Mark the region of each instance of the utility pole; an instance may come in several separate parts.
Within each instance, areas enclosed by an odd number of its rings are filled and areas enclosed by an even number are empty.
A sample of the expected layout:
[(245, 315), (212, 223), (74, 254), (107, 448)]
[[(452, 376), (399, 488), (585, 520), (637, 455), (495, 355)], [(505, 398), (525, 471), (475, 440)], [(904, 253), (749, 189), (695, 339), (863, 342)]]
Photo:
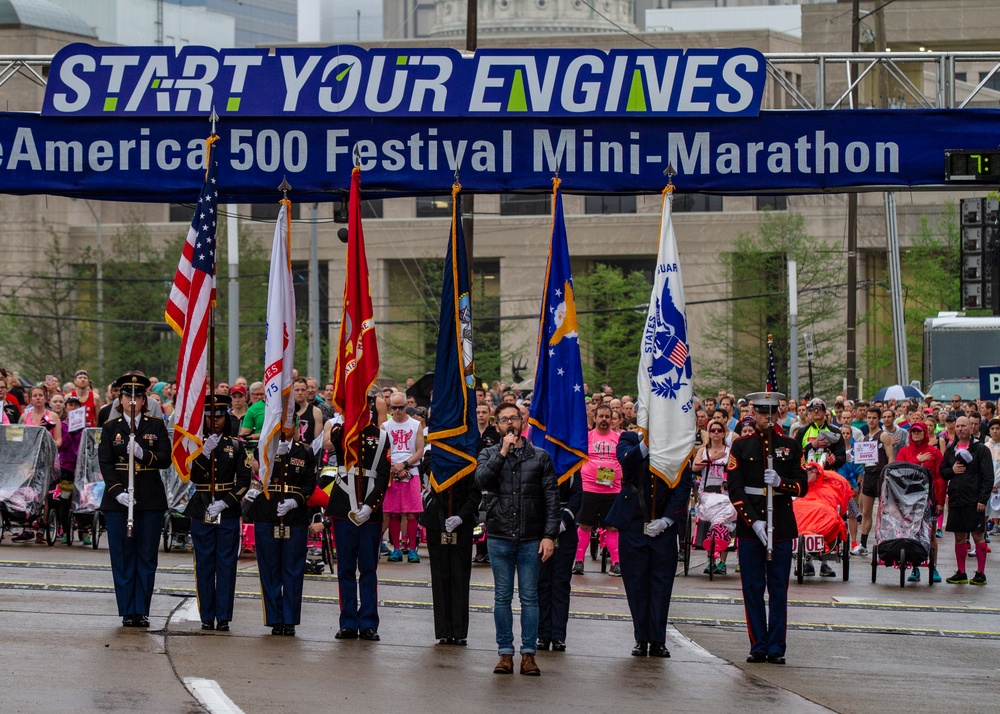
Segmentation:
[(797, 260), (790, 259), (787, 264), (788, 276), (789, 308), (789, 364), (790, 370), (789, 397), (798, 400), (799, 396), (798, 314), (797, 287)]
[[(846, 371), (846, 390), (848, 399), (857, 400), (857, 357), (856, 336), (857, 314), (857, 223), (858, 201), (857, 192), (848, 194), (847, 260)], [(860, 0), (852, 0), (852, 22), (851, 49), (852, 53), (858, 53), (860, 41)], [(851, 92), (851, 108), (856, 110), (858, 102), (858, 93), (856, 84)], [(856, 69), (852, 63), (851, 80), (853, 84)]]
[[(465, 240), (469, 274), (470, 280), (474, 280), (474, 196), (470, 194), (462, 197), (463, 209), (463, 215), (462, 226)], [(466, 51), (474, 53), (478, 45), (478, 0), (467, 0)]]

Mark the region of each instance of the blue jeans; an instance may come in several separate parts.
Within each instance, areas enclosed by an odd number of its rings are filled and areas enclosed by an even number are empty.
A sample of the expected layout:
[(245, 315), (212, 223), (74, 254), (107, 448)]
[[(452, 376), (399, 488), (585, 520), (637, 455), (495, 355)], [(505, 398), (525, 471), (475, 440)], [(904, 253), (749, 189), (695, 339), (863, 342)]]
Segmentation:
[(512, 601), (514, 584), (514, 575), (516, 567), (520, 607), (521, 643), (520, 654), (536, 654), (539, 616), (537, 585), (541, 561), (538, 551), (540, 540), (518, 541), (490, 537), (487, 544), (495, 583), (494, 612), (497, 645), (499, 654), (514, 654)]

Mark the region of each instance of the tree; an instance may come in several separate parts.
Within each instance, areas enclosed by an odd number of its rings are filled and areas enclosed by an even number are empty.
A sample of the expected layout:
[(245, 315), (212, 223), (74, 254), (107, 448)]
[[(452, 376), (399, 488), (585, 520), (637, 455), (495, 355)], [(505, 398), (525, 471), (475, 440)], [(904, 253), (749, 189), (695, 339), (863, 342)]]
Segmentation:
[[(762, 390), (765, 385), (767, 360), (767, 334), (773, 334), (779, 387), (788, 389), (789, 331), (787, 287), (787, 264), (789, 259), (796, 259), (798, 268), (798, 315), (799, 334), (812, 331), (816, 352), (814, 363), (815, 386), (817, 395), (839, 394), (844, 365), (844, 328), (841, 322), (841, 308), (845, 290), (841, 277), (844, 273), (844, 255), (839, 246), (823, 243), (806, 233), (803, 216), (767, 211), (755, 234), (741, 233), (734, 243), (734, 250), (722, 256), (723, 269), (730, 274), (732, 293), (710, 319), (706, 343), (712, 346), (711, 354), (694, 356), (703, 366), (696, 385), (700, 393), (715, 393), (718, 387), (740, 393)], [(808, 391), (808, 382), (800, 378), (800, 393)], [(800, 353), (800, 366), (806, 367), (805, 355)]]
[(590, 271), (574, 277), (574, 287), (577, 301), (581, 352), (585, 380), (591, 385), (607, 382), (619, 393), (635, 393), (640, 343), (650, 296), (651, 282), (639, 271), (625, 272), (622, 268), (602, 263), (595, 263)]
[[(960, 232), (956, 207), (947, 203), (933, 226), (926, 215), (921, 216), (919, 232), (910, 237), (911, 247), (901, 250), (900, 261), (902, 278), (903, 304), (909, 372), (913, 379), (921, 374), (924, 319), (942, 310), (961, 310), (960, 281)], [(871, 304), (861, 321), (872, 326), (878, 339), (869, 343), (864, 352), (866, 372), (873, 388), (895, 382), (894, 353), (888, 271), (887, 267), (877, 278), (871, 296)]]
[(37, 382), (49, 371), (64, 380), (69, 379), (81, 364), (81, 341), (78, 328), (76, 299), (77, 281), (80, 275), (76, 265), (87, 260), (89, 251), (74, 259), (67, 251), (58, 233), (49, 226), (51, 244), (45, 251), (46, 261), (50, 267), (44, 273), (36, 272), (26, 276), (13, 287), (0, 294), (0, 329), (6, 338), (0, 344), (0, 362)]

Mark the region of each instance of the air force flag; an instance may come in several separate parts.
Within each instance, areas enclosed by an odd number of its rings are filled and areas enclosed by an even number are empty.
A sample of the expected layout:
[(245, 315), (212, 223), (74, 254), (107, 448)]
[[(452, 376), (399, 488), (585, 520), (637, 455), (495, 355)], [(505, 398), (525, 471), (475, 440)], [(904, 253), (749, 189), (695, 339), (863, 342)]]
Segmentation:
[(638, 376), (637, 421), (644, 433), (649, 448), (650, 468), (672, 488), (677, 484), (694, 447), (695, 429), (691, 360), (688, 347), (685, 303), (677, 249), (671, 214), (671, 186), (663, 192), (663, 198), (658, 255), (653, 287), (641, 345)]
[(560, 484), (578, 470), (587, 459), (588, 433), (576, 310), (559, 178), (554, 180), (553, 210), (553, 225), (542, 305), (538, 343), (538, 357), (529, 417), (532, 443), (550, 454)]

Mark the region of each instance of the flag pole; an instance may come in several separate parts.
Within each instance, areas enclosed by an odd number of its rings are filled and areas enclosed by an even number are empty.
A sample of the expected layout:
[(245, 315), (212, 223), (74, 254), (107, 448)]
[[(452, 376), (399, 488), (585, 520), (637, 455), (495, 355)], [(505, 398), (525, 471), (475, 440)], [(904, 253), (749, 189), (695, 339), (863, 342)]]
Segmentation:
[[(210, 419), (214, 419), (215, 353), (215, 326), (216, 302), (213, 298), (209, 306), (209, 333), (208, 337), (209, 363), (209, 393), (207, 398), (212, 401)], [(210, 475), (210, 504), (216, 500), (216, 476), (215, 472), (216, 460), (216, 454), (214, 449), (209, 455)], [(209, 119), (211, 123), (211, 135), (216, 136), (216, 125), (219, 118), (214, 106)], [(216, 246), (212, 259), (212, 275), (213, 287), (216, 280), (216, 272), (218, 245), (216, 241)], [(217, 519), (209, 517), (205, 519), (207, 523), (220, 523)], [(206, 162), (212, 161), (212, 153), (210, 149), (206, 156)], [(206, 171), (210, 168), (206, 165)], [(204, 414), (202, 418), (204, 424)]]

